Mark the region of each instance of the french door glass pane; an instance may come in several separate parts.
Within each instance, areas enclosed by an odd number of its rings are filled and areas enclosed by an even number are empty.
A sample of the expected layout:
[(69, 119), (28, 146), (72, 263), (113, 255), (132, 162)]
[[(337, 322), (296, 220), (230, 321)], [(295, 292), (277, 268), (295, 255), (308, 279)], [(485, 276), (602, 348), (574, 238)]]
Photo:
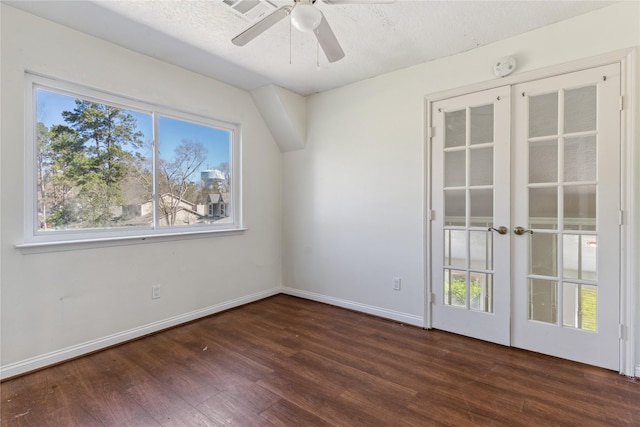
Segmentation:
[(529, 279), (529, 320), (539, 321), (553, 324), (557, 323), (557, 282), (553, 281), (537, 279)]
[(558, 134), (558, 96), (556, 92), (547, 94), (534, 96), (529, 97), (529, 137), (540, 137)]
[(557, 277), (557, 234), (552, 234), (535, 233), (530, 235), (530, 274), (542, 276)]
[(558, 142), (556, 138), (552, 140), (529, 142), (529, 183), (556, 183), (558, 178)]
[(595, 286), (565, 282), (563, 285), (563, 326), (592, 331), (596, 331), (597, 319), (597, 289)]
[(465, 186), (466, 180), (465, 172), (466, 170), (465, 153), (464, 149), (463, 151), (453, 151), (444, 153), (445, 163), (445, 180), (444, 178), (445, 187), (456, 187)]
[(589, 181), (593, 181), (596, 179), (597, 165), (596, 160), (597, 150), (596, 135), (582, 137), (566, 138), (564, 144), (564, 182)]
[(596, 85), (590, 86), (565, 91), (564, 113), (565, 133), (579, 132), (584, 131), (591, 131), (596, 129), (596, 120), (597, 116), (596, 101)]
[(493, 189), (470, 189), (470, 226), (477, 226), (488, 227), (493, 225)]
[(493, 274), (470, 272), (470, 309), (476, 311), (480, 311), (489, 313), (493, 312)]
[(444, 208), (445, 212), (445, 225), (452, 226), (462, 226), (466, 225), (466, 190), (445, 190), (444, 193), (445, 204)]
[(494, 107), (492, 103), (484, 106), (474, 107), (470, 108), (470, 145), (472, 145), (493, 142), (494, 126)]
[(445, 131), (444, 142), (445, 148), (464, 146), (466, 142), (466, 110), (457, 110), (459, 111), (445, 112)]
[(493, 233), (486, 231), (469, 231), (470, 239), (470, 268), (489, 270), (493, 269)]
[(596, 222), (596, 185), (578, 185), (574, 186), (565, 186), (564, 191), (564, 228), (570, 230), (595, 230)]
[(466, 307), (466, 272), (458, 270), (444, 269), (444, 292), (445, 300), (443, 304), (461, 307)]
[(529, 188), (529, 223), (531, 228), (548, 229), (556, 229), (558, 224), (557, 186), (551, 187)]
[(563, 237), (563, 277), (569, 279), (575, 279), (596, 281), (597, 251), (597, 236), (593, 235), (577, 235), (565, 234)]
[(466, 241), (466, 230), (444, 230), (445, 234), (445, 257), (444, 261), (445, 265), (462, 268), (466, 268), (466, 250), (467, 246)]
[(494, 167), (493, 162), (493, 147), (487, 147), (483, 148), (479, 148), (470, 150), (470, 186), (489, 185), (493, 185), (493, 171)]

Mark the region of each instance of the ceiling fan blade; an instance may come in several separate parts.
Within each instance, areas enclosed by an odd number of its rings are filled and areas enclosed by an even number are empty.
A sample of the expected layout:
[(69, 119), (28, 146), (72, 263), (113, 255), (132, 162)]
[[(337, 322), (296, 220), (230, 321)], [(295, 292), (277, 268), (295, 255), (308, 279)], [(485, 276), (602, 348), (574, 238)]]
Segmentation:
[(233, 44), (239, 46), (243, 46), (268, 29), (290, 14), (293, 6), (287, 5), (278, 9), (255, 24), (231, 40)]
[(337, 39), (323, 13), (320, 25), (313, 31), (329, 62), (332, 63), (342, 59), (345, 55)]
[(387, 4), (394, 3), (397, 1), (395, 0), (323, 0), (324, 2), (325, 3), (333, 5), (346, 4)]

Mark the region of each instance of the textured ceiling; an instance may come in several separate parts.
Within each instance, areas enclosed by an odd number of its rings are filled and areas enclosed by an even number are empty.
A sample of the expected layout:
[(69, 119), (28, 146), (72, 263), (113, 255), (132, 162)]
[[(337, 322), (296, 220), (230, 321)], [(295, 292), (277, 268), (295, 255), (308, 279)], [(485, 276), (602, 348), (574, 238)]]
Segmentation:
[[(220, 0), (122, 1), (14, 1), (2, 0), (7, 4), (128, 48), (249, 90), (273, 83), (305, 96), (424, 62), (459, 53), (603, 7), (612, 3), (605, 1), (416, 1), (400, 0), (391, 4), (356, 4), (330, 5), (318, 0), (316, 5), (324, 14), (345, 51), (345, 59), (329, 64), (311, 34), (290, 30), (288, 18), (281, 21), (244, 47), (233, 46), (231, 39), (250, 26), (251, 22), (233, 11)], [(294, 1), (271, 1), (278, 7)]]

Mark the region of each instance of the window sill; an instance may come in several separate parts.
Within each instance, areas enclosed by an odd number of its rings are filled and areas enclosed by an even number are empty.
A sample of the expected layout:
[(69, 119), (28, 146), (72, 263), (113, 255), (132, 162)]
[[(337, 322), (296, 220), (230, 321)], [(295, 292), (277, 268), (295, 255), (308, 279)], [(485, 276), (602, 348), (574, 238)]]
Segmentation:
[(105, 237), (72, 240), (32, 242), (17, 244), (14, 246), (24, 254), (32, 254), (52, 252), (67, 251), (131, 245), (173, 241), (227, 235), (243, 234), (248, 228), (234, 228), (236, 229), (188, 231), (177, 233), (147, 234), (123, 236)]

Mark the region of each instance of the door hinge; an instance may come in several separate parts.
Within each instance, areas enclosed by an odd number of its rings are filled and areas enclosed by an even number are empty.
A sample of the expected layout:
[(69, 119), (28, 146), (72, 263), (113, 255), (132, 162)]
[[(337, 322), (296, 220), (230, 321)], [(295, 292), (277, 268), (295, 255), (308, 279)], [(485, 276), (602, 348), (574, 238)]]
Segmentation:
[(435, 127), (429, 127), (427, 130), (427, 137), (429, 138), (433, 138), (435, 135)]
[(624, 214), (622, 210), (619, 210), (619, 224), (620, 226), (624, 225)]
[(433, 220), (435, 215), (433, 210), (428, 210), (427, 213), (427, 219), (428, 221), (432, 221)]
[(619, 111), (623, 111), (624, 109), (624, 96), (621, 95), (619, 101)]
[(431, 298), (430, 302), (431, 304), (435, 304), (436, 298), (436, 297), (435, 293), (432, 292), (431, 294)]
[(624, 325), (620, 324), (618, 326), (618, 338), (620, 339), (624, 339)]

